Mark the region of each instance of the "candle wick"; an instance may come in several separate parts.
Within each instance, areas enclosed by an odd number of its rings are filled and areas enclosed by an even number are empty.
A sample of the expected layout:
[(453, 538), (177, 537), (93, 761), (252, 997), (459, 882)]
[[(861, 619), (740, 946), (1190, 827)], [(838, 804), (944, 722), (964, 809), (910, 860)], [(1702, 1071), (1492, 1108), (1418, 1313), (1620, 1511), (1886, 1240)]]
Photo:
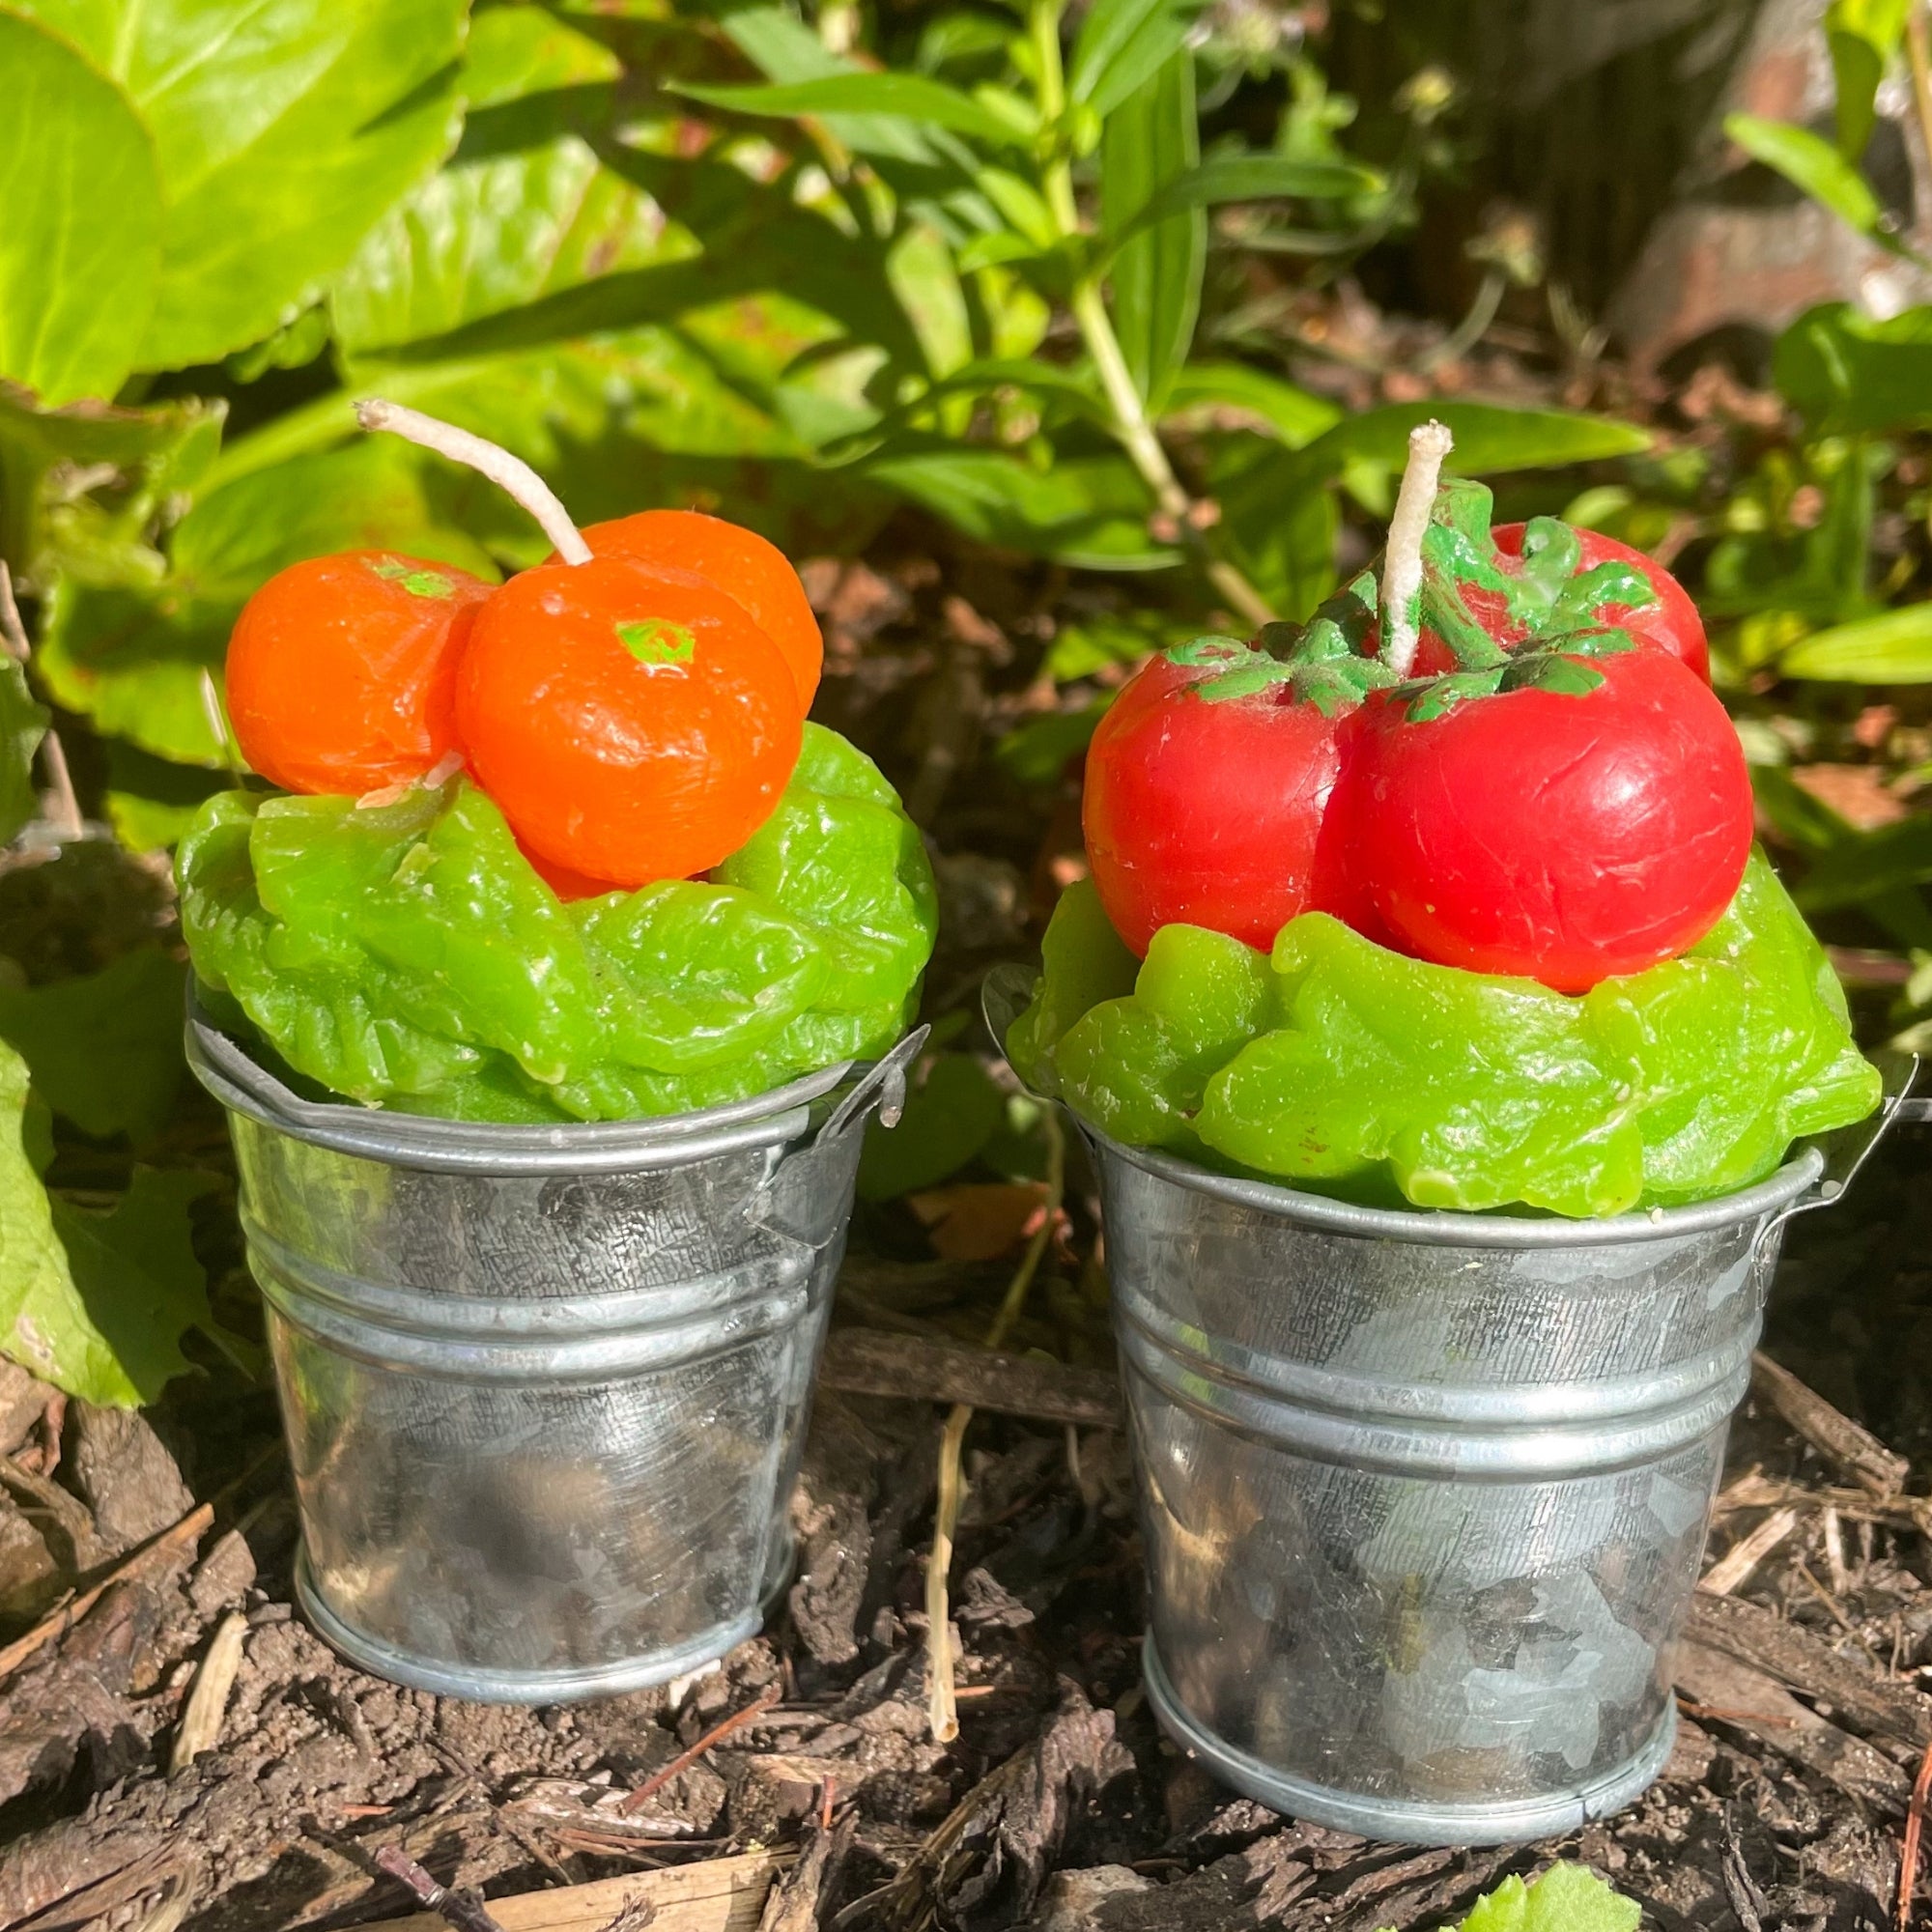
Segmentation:
[(534, 518), (565, 562), (576, 566), (591, 560), (592, 553), (559, 498), (527, 464), (488, 440), (414, 410), (381, 399), (366, 399), (355, 403), (356, 421), (364, 431), (387, 431), (476, 470), (500, 488)]
[(1407, 457), (1386, 540), (1380, 596), (1383, 663), (1399, 679), (1409, 675), (1419, 643), (1419, 600), (1422, 578), (1422, 542), (1427, 529), (1442, 466), (1454, 443), (1446, 425), (1432, 419), (1410, 431)]

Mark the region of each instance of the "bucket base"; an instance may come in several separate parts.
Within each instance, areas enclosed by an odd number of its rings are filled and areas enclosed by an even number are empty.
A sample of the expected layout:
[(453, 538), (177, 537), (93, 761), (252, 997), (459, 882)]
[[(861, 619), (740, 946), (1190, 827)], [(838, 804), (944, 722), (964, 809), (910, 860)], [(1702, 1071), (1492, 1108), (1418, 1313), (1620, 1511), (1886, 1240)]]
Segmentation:
[(316, 1587), (305, 1546), (298, 1549), (294, 1572), (295, 1594), (302, 1612), (316, 1633), (351, 1664), (380, 1678), (410, 1688), (476, 1702), (544, 1707), (651, 1688), (700, 1671), (756, 1634), (791, 1577), (790, 1561), (781, 1569), (779, 1585), (750, 1616), (717, 1628), (683, 1645), (595, 1667), (549, 1670), (494, 1670), (445, 1662), (400, 1650), (355, 1628), (335, 1613)]
[(1310, 1783), (1289, 1776), (1202, 1727), (1183, 1708), (1160, 1661), (1151, 1631), (1143, 1643), (1144, 1682), (1155, 1715), (1171, 1738), (1234, 1790), (1288, 1816), (1388, 1843), (1432, 1846), (1506, 1844), (1564, 1834), (1627, 1806), (1655, 1781), (1668, 1759), (1676, 1734), (1676, 1707), (1667, 1701), (1662, 1721), (1643, 1750), (1609, 1776), (1553, 1796), (1498, 1803), (1463, 1804), (1365, 1796)]

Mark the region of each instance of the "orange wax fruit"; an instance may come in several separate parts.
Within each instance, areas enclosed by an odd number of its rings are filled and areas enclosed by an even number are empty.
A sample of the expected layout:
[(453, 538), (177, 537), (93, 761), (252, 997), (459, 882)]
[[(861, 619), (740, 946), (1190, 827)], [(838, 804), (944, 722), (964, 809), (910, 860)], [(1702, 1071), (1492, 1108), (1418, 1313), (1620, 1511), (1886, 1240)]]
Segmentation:
[(732, 597), (686, 572), (660, 570), (626, 558), (595, 556), (584, 564), (544, 563), (512, 579), (480, 609), (472, 625), (457, 680), (455, 725), (471, 772), (499, 808), (525, 849), (547, 867), (626, 888), (703, 872), (735, 851), (766, 818), (791, 776), (801, 748), (802, 721), (791, 670), (774, 643)]
[(319, 557), (286, 568), (262, 586), (243, 608), (231, 636), (225, 668), (227, 709), (241, 750), (251, 769), (289, 791), (355, 795), (422, 777), (453, 748), (454, 670), (471, 619), (494, 586), (461, 570), (386, 552), (358, 551)]
[(822, 634), (797, 573), (781, 549), (746, 527), (696, 511), (654, 509), (584, 527), (582, 534), (593, 553), (601, 556), (626, 556), (693, 573), (717, 586), (746, 611), (779, 648), (794, 677), (801, 712), (809, 709), (819, 680), (823, 656)]

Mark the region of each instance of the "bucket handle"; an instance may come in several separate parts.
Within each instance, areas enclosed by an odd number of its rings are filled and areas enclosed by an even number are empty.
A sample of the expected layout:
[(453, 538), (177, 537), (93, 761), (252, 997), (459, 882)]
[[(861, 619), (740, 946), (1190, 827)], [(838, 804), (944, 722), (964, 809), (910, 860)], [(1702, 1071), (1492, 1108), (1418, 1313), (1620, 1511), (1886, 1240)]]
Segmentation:
[(824, 1147), (861, 1123), (876, 1103), (881, 1123), (888, 1128), (897, 1125), (905, 1104), (908, 1072), (930, 1035), (930, 1025), (921, 1025), (867, 1068), (823, 1124), (811, 1143), (814, 1148)]
[(1813, 1143), (1825, 1158), (1819, 1178), (1794, 1202), (1765, 1222), (1756, 1238), (1755, 1251), (1762, 1252), (1797, 1215), (1833, 1205), (1840, 1201), (1873, 1153), (1899, 1121), (1932, 1121), (1932, 1095), (1914, 1094), (1922, 1063), (1918, 1055), (1886, 1051), (1872, 1056), (1882, 1074), (1884, 1089), (1879, 1108), (1861, 1122), (1820, 1137)]

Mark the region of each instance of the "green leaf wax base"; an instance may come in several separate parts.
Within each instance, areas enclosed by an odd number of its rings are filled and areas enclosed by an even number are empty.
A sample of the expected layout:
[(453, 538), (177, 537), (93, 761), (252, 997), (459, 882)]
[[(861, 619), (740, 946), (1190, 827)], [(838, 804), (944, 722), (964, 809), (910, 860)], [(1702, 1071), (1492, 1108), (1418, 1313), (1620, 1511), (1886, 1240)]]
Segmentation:
[(920, 835), (872, 763), (837, 734), (809, 723), (795, 774), (769, 820), (707, 880), (667, 881), (562, 905), (523, 857), (495, 804), (464, 779), (364, 809), (346, 798), (219, 793), (203, 806), (177, 855), (183, 924), (201, 982), (241, 1011), (297, 1072), (355, 1100), (447, 1118), (526, 1122), (649, 1117), (723, 1104), (891, 1044), (911, 1017), (936, 928), (935, 889)]
[(1762, 855), (1754, 852), (1734, 903), (1708, 935), (1680, 957), (1569, 998), (1533, 982), (1430, 964), (1385, 950), (1324, 914), (1308, 913), (1283, 926), (1270, 955), (1203, 927), (1165, 925), (1137, 963), (1108, 924), (1090, 883), (1065, 894), (1044, 939), (1044, 977), (1007, 1041), (1016, 1070), (1114, 1138), (1375, 1204), (1458, 1209), (1525, 1207), (1578, 1218), (1702, 1200), (1748, 1186), (1776, 1170), (1794, 1139), (1863, 1118), (1880, 1100), (1880, 1076), (1852, 1044), (1844, 996), (1821, 949)]

